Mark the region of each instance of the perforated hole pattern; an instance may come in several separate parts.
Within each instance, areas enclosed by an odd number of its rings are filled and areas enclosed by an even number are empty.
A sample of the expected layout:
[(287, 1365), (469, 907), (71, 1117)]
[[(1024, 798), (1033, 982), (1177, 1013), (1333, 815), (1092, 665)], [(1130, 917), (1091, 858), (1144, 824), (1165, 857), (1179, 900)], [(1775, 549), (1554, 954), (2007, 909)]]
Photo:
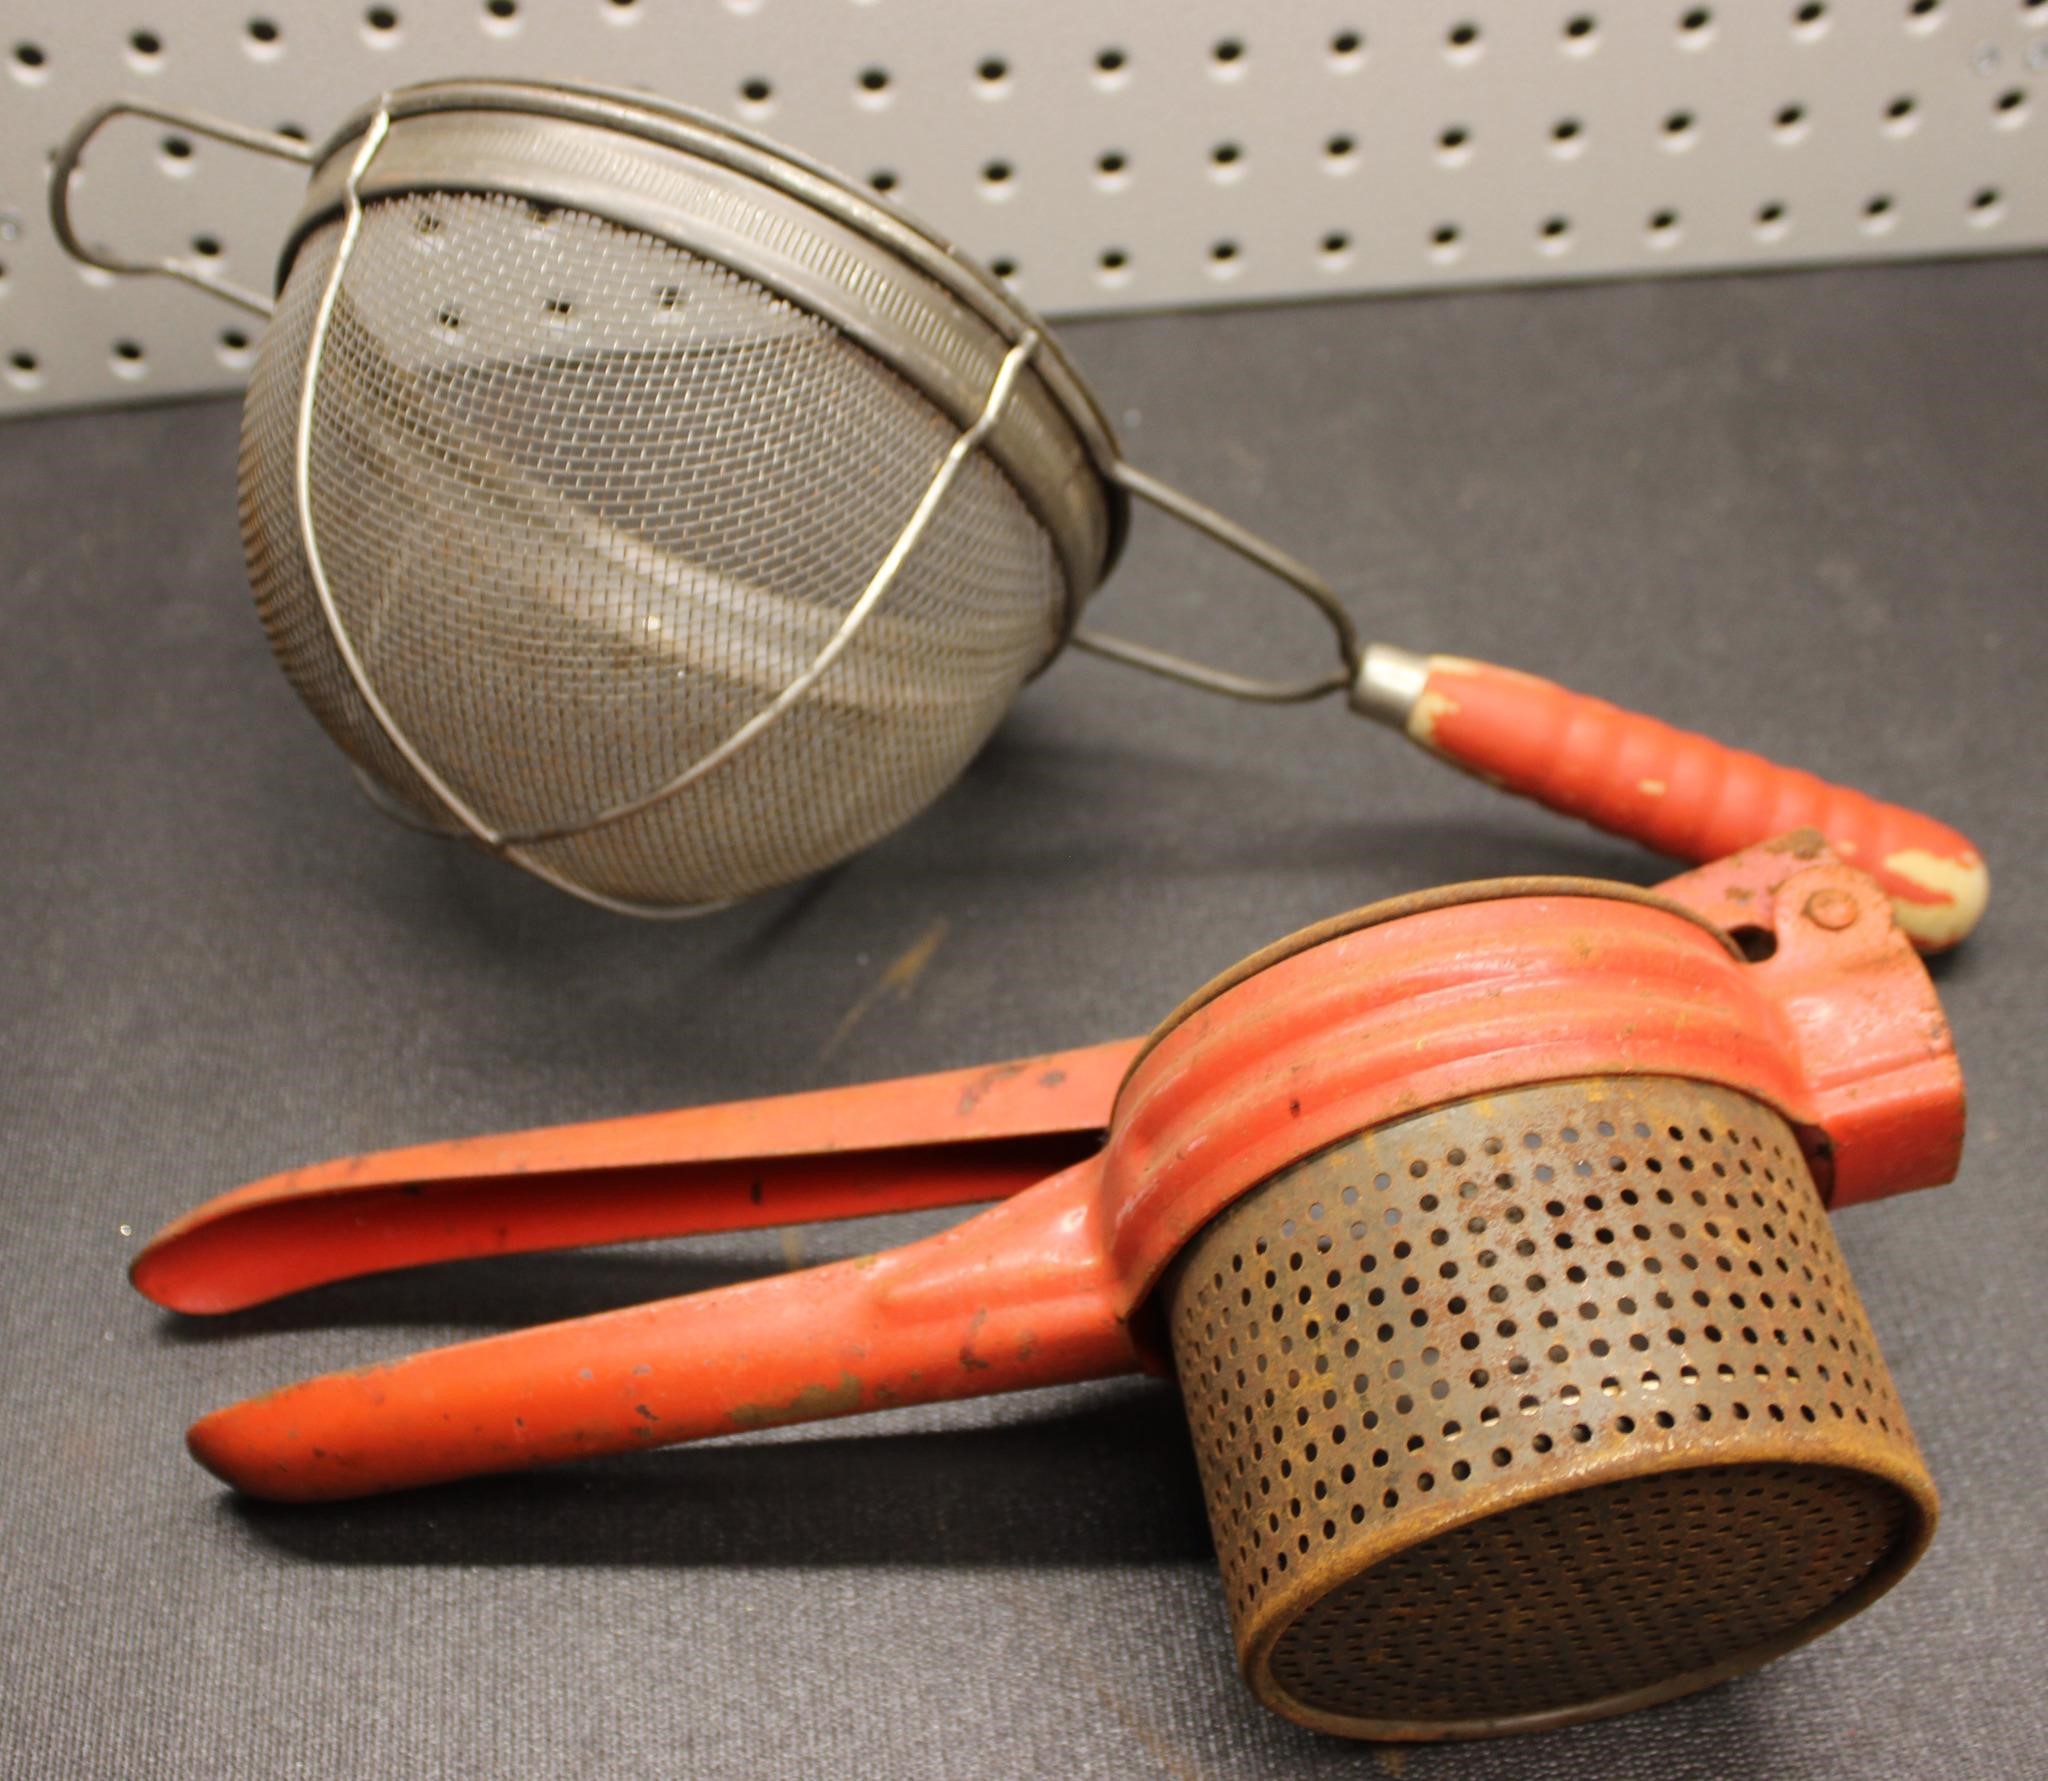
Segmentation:
[[(572, 828), (668, 783), (766, 707), (823, 649), (910, 517), (959, 428), (891, 370), (824, 322), (728, 269), (590, 216), (499, 197), (447, 194), (374, 201), (348, 268), (322, 360), (312, 443), (312, 517), (337, 607), (377, 692), (422, 756), (498, 830)], [(856, 640), (791, 713), (711, 774), (642, 813), (532, 850), (557, 873), (610, 896), (663, 905), (717, 903), (808, 874), (855, 852), (917, 812), (956, 776), (1057, 641), (1067, 586), (1049, 537), (1000, 470), (977, 453)], [(423, 818), (446, 820), (350, 683), (307, 574), (293, 493), (293, 430), (311, 328), (339, 233), (332, 225), (301, 251), (264, 340), (246, 408), (241, 479), (244, 538), (261, 616), (286, 673), (357, 764)]]
[[(761, 129), (909, 205), (1048, 313), (1345, 292), (2022, 248), (2048, 241), (2048, 181), (2042, 178), (2048, 3), (2035, 0), (1770, 0), (1652, 5), (1486, 0), (1435, 8), (1388, 0), (1318, 0), (1278, 9), (1214, 0), (1141, 7), (1050, 7), (1011, 0), (956, 6), (700, 4), (680, 32), (657, 0), (392, 0), (265, 0), (258, 16), (237, 8), (43, 4), (0, 33), (0, 411), (238, 383), (249, 365), (236, 320), (165, 281), (80, 282), (32, 201), (50, 149), (80, 113), (118, 91), (227, 109), (249, 124), (289, 123), (317, 140), (373, 93), (456, 71), (635, 84)], [(262, 285), (293, 211), (296, 182), (273, 166), (200, 141), (172, 156), (152, 126), (95, 154), (81, 209), (93, 237), (148, 252), (190, 253), (195, 236), (212, 234), (232, 275)]]
[(1375, 1734), (1473, 1729), (1524, 1716), (1576, 1717), (1697, 1686), (1767, 1657), (1910, 1553), (1931, 1510), (1931, 1488), (1803, 1157), (1784, 1122), (1745, 1096), (1689, 1082), (1619, 1079), (1528, 1088), (1384, 1126), (1304, 1162), (1228, 1209), (1184, 1252), (1167, 1286), (1171, 1336), (1240, 1650), (1268, 1654), (1251, 1679), (1279, 1705)]

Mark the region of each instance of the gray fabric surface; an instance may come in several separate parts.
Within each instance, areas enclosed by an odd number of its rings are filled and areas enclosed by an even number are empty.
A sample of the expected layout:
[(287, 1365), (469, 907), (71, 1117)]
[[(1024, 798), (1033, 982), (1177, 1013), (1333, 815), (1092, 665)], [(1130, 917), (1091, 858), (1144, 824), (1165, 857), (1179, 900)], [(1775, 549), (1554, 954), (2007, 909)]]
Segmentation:
[[(1251, 711), (1075, 658), (1036, 683), (967, 779), (920, 824), (831, 877), (694, 927), (640, 927), (584, 909), (484, 859), (393, 829), (367, 809), (271, 664), (245, 598), (234, 524), (234, 408), (219, 404), (20, 422), (0, 431), (0, 1044), (0, 1772), (11, 1776), (814, 1775), (2006, 1776), (2039, 1773), (2044, 1745), (2043, 1365), (2041, 684), (2048, 512), (2040, 487), (2048, 262), (2026, 260), (1146, 319), (1071, 330), (1136, 458), (1330, 568), (1376, 635), (1517, 663), (1936, 809), (1984, 844), (1997, 888), (1984, 929), (1938, 971), (1973, 1087), (1970, 1149), (1957, 1186), (1848, 1213), (1841, 1234), (1947, 1503), (1932, 1556), (1875, 1611), (1759, 1675), (1663, 1710), (1515, 1744), (1379, 1752), (1310, 1736), (1265, 1715), (1238, 1684), (1182, 1424), (1166, 1388), (1134, 1382), (914, 1412), (354, 1507), (290, 1512), (233, 1502), (181, 1453), (179, 1430), (199, 1411), (312, 1370), (862, 1249), (931, 1220), (456, 1268), (348, 1286), (207, 1327), (158, 1315), (123, 1284), (124, 1261), (162, 1220), (243, 1178), (345, 1150), (957, 1065), (1140, 1030), (1216, 969), (1295, 926), (1394, 891), (1510, 870), (1658, 876), (1653, 859), (1448, 774), (1336, 710)], [(1316, 623), (1194, 541), (1147, 522), (1097, 620), (1260, 671), (1323, 660)], [(891, 961), (942, 920), (947, 932), (915, 989), (840, 1025)]]

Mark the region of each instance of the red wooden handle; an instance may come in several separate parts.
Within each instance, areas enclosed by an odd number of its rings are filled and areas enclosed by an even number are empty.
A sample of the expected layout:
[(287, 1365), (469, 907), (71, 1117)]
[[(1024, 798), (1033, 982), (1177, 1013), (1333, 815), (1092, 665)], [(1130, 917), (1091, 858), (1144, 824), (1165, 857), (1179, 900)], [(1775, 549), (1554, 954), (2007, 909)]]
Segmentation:
[(1502, 787), (1677, 857), (1706, 862), (1800, 827), (1817, 828), (1841, 858), (1874, 875), (1886, 889), (1901, 928), (1925, 951), (1943, 950), (1965, 937), (1983, 912), (1988, 892), (1987, 872), (1977, 850), (1956, 831), (1926, 816), (1523, 673), (1461, 658), (1434, 656), (1405, 726), (1413, 741)]

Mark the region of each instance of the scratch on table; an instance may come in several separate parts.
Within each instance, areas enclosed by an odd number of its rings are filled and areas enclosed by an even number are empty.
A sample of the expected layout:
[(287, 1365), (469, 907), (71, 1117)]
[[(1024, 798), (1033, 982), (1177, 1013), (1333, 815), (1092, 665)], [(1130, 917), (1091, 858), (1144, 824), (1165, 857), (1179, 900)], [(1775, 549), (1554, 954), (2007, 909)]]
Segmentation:
[(940, 917), (863, 992), (846, 1012), (819, 1053), (820, 1062), (830, 1057), (861, 1022), (887, 995), (899, 1001), (907, 1000), (944, 940), (950, 924)]

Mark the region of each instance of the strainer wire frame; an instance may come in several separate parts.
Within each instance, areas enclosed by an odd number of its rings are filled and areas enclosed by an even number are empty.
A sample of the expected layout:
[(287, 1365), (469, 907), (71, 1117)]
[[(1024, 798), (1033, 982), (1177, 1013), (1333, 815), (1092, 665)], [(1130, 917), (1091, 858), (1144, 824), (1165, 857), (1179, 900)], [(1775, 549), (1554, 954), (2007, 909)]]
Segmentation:
[(528, 851), (533, 845), (564, 839), (621, 821), (666, 800), (715, 770), (787, 714), (844, 653), (897, 577), (969, 458), (999, 419), (1039, 339), (1029, 332), (1006, 352), (976, 420), (956, 436), (896, 538), (834, 632), (812, 659), (769, 701), (719, 743), (660, 785), (575, 822), (514, 832), (492, 826), (429, 762), (379, 695), (340, 613), (322, 564), (312, 510), (311, 447), (319, 377), (332, 317), (364, 217), (359, 184), (389, 132), (390, 112), (381, 105), (371, 119), (345, 175), (343, 228), (317, 308), (301, 383), (294, 442), (295, 502), (308, 573), (330, 633), (352, 681), (389, 742), (477, 843), (560, 889), (612, 912), (683, 917), (710, 912), (724, 903), (698, 904), (672, 909), (616, 898), (560, 874)]
[[(417, 747), (379, 693), (343, 619), (325, 571), (312, 510), (312, 434), (325, 344), (364, 216), (361, 184), (389, 134), (398, 98), (408, 99), (407, 112), (432, 101), (432, 88), (382, 96), (319, 151), (296, 138), (135, 99), (119, 98), (86, 115), (51, 164), (50, 213), (59, 242), (77, 261), (118, 276), (168, 275), (265, 319), (275, 315), (275, 302), (186, 260), (124, 258), (82, 240), (70, 216), (70, 194), (86, 145), (116, 116), (137, 115), (302, 166), (320, 166), (334, 147), (361, 132), (341, 183), (342, 229), (318, 303), (300, 383), (293, 447), (293, 488), (301, 548), (324, 623), (347, 674), (383, 736), (460, 827), (425, 822), (357, 768), (356, 781), (381, 812), (443, 836), (464, 833), (484, 849), (579, 899), (617, 914), (682, 920), (726, 908), (737, 898), (669, 906), (615, 897), (560, 874), (530, 850), (629, 819), (677, 795), (738, 755), (797, 705), (853, 643), (926, 532), (966, 463), (999, 422), (1024, 371), (1047, 341), (1042, 326), (965, 256), (890, 211), (881, 214), (928, 250), (914, 261), (927, 272), (935, 255), (958, 293), (963, 277), (1015, 325), (978, 413), (953, 439), (900, 530), (835, 630), (804, 669), (726, 738), (656, 787), (574, 821), (523, 830), (502, 830), (486, 820)], [(1264, 538), (1124, 460), (1079, 375), (1067, 372), (1098, 425), (1075, 425), (1097, 469), (1110, 486), (1197, 530), (1305, 596), (1332, 628), (1341, 665), (1322, 674), (1285, 682), (1246, 676), (1076, 624), (1073, 615), (1092, 587), (1071, 598), (1063, 643), (1146, 672), (1247, 702), (1294, 704), (1344, 692), (1362, 713), (1376, 716), (1384, 649), (1367, 649), (1348, 610), (1320, 574)], [(847, 191), (838, 177), (773, 145), (679, 106), (663, 110), (802, 174), (811, 202)], [(555, 91), (592, 100), (644, 100), (564, 83)], [(901, 253), (903, 239), (869, 232), (878, 245)], [(521, 89), (527, 104), (544, 104), (550, 88)], [(458, 98), (471, 83), (452, 83)]]

